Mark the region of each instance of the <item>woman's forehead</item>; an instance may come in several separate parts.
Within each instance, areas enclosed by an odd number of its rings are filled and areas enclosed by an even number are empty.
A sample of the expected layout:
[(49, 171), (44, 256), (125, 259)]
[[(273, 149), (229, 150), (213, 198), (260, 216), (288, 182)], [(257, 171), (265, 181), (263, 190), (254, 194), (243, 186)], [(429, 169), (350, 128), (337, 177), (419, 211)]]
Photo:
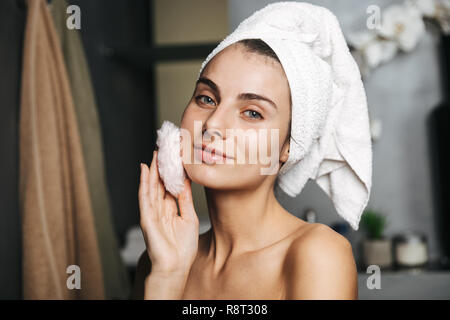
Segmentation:
[(271, 94), (278, 97), (278, 99), (282, 99), (290, 95), (289, 86), (286, 76), (282, 67), (278, 62), (271, 58), (254, 52), (248, 52), (241, 44), (234, 44), (224, 49), (213, 57), (203, 71), (201, 76), (212, 80), (220, 89), (232, 91), (236, 90), (249, 92), (258, 91), (262, 91), (266, 94)]
[(256, 69), (277, 74), (281, 73), (284, 77), (284, 71), (280, 63), (268, 56), (263, 55), (260, 53), (250, 51), (243, 45), (238, 43), (234, 43), (219, 52), (210, 60), (205, 69), (205, 73), (209, 69), (216, 69), (229, 68), (233, 66), (240, 66), (233, 71), (237, 71), (244, 67), (245, 70), (252, 69)]

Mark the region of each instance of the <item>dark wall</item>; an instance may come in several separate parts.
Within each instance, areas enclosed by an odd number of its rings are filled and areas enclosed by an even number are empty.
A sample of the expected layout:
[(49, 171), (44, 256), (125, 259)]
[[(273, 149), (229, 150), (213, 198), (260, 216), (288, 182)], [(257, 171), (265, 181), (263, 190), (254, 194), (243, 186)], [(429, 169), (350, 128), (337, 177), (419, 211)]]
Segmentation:
[(20, 95), (20, 82), (25, 15), (25, 8), (20, 2), (13, 0), (1, 0), (0, 5), (0, 126), (0, 299), (21, 299), (21, 227), (18, 206), (18, 125)]
[(94, 0), (74, 0), (69, 3), (78, 5), (81, 10), (81, 32), (87, 56), (96, 95), (103, 135), (107, 175), (110, 192), (115, 225), (122, 245), (126, 230), (132, 225), (139, 223), (139, 214), (137, 193), (140, 168), (139, 163), (150, 160), (154, 144), (154, 121), (151, 92), (152, 78), (148, 70), (136, 68), (131, 64), (104, 55), (105, 48), (119, 48), (146, 45), (150, 43), (151, 39), (149, 16), (149, 0)]

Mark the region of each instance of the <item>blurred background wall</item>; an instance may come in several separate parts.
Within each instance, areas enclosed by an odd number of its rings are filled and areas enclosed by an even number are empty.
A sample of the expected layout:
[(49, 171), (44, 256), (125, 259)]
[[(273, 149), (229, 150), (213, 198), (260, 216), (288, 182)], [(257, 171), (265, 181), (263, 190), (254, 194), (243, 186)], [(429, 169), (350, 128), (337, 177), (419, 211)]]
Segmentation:
[(20, 99), (20, 75), (22, 64), (22, 55), (25, 14), (24, 9), (13, 0), (0, 1), (0, 123), (0, 298), (20, 298), (22, 294), (21, 283), (21, 227), (19, 214), (18, 191), (18, 120), (19, 112), (18, 107)]
[(82, 14), (81, 23), (81, 34), (91, 72), (103, 134), (106, 170), (115, 225), (120, 242), (123, 246), (126, 231), (133, 225), (137, 224), (139, 220), (139, 212), (137, 198), (137, 193), (139, 173), (139, 163), (148, 161), (153, 149), (155, 129), (154, 112), (152, 105), (153, 94), (150, 89), (152, 82), (151, 75), (144, 69), (137, 69), (132, 65), (110, 58), (106, 53), (107, 48), (126, 47), (147, 44), (151, 41), (149, 22), (149, 2), (145, 0), (128, 1), (86, 0), (68, 1), (79, 6)]

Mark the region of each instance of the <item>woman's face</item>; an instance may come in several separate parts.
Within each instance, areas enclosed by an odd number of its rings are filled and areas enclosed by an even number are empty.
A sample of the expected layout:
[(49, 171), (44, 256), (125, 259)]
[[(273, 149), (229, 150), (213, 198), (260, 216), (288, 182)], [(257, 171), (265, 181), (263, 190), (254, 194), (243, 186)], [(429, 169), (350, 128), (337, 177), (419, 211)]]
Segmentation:
[[(290, 118), (290, 89), (282, 66), (274, 59), (255, 53), (248, 52), (244, 46), (238, 43), (227, 47), (219, 53), (208, 63), (195, 87), (193, 95), (182, 116), (181, 127), (189, 133), (190, 141), (183, 140), (183, 155), (186, 148), (190, 148), (190, 161), (184, 160), (184, 167), (191, 180), (206, 187), (223, 190), (255, 188), (266, 179), (275, 179), (281, 163), (286, 161), (288, 156), (289, 141), (287, 141)], [(209, 153), (202, 152), (202, 143), (225, 155), (229, 159), (221, 158), (212, 162)]]

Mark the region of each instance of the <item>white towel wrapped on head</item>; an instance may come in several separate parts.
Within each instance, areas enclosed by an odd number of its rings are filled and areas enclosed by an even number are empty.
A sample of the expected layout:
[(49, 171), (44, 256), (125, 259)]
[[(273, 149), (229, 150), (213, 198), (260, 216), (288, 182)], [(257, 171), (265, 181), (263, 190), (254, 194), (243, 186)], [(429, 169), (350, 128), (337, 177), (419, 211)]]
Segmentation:
[(302, 2), (279, 2), (270, 4), (256, 12), (246, 19), (211, 52), (202, 64), (199, 76), (209, 61), (219, 52), (228, 46), (242, 39), (261, 39), (270, 46), (277, 55), (287, 76), (291, 92), (292, 108), (291, 136), (288, 161), (281, 168), (276, 182), (289, 196), (294, 197), (300, 193), (308, 179), (314, 179), (331, 199), (338, 213), (357, 231), (362, 212), (367, 204), (370, 195), (372, 174), (372, 149), (366, 96), (359, 69), (350, 52), (336, 16), (326, 8)]

